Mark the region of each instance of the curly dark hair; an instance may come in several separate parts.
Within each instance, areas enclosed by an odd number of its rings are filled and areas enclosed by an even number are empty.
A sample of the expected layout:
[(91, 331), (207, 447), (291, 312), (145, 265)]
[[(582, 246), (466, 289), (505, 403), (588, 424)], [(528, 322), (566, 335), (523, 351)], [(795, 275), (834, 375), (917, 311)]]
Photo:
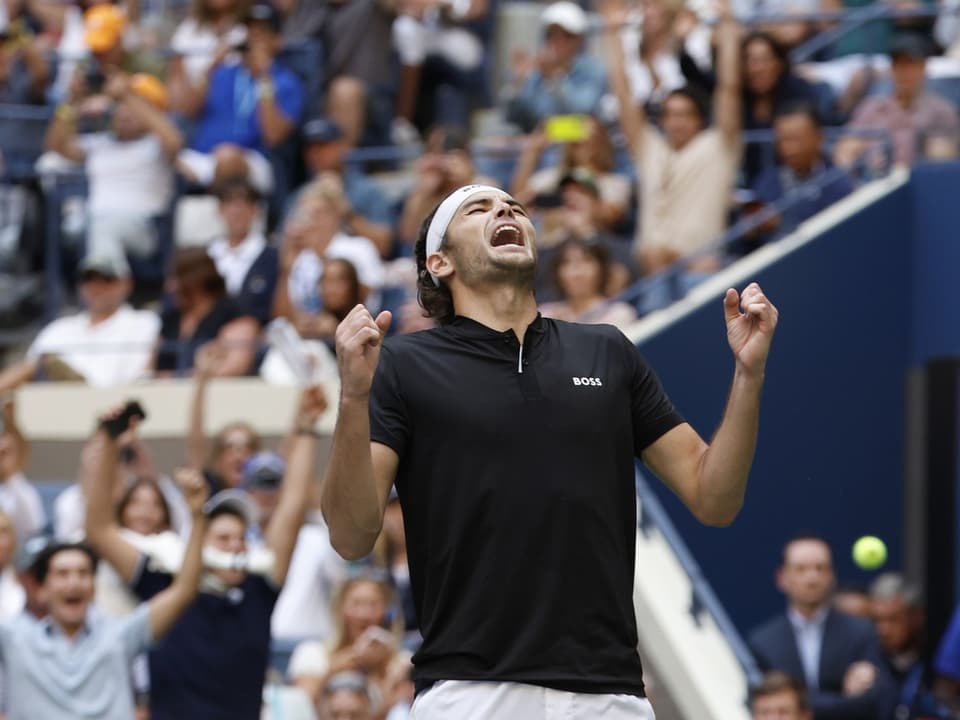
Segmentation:
[[(417, 279), (418, 301), (429, 317), (433, 318), (439, 325), (451, 323), (455, 316), (453, 300), (450, 290), (442, 280), (439, 286), (435, 284), (433, 279), (426, 267), (426, 240), (428, 229), (438, 209), (439, 204), (425, 218), (422, 223), (415, 246), (415, 255), (417, 267)], [(444, 237), (440, 247), (445, 245), (447, 237)]]

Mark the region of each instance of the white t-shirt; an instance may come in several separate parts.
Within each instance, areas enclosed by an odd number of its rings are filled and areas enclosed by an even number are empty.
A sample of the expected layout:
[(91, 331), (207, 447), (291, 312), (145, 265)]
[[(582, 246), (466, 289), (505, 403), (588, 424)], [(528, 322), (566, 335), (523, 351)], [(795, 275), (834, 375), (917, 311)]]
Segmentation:
[(246, 40), (246, 28), (242, 25), (234, 25), (221, 35), (215, 34), (210, 26), (200, 24), (193, 18), (186, 18), (177, 28), (170, 42), (170, 46), (174, 53), (182, 55), (186, 74), (191, 83), (196, 84), (211, 65), (220, 45), (238, 46)]
[(6, 622), (12, 619), (22, 611), (25, 605), (26, 599), (25, 591), (17, 580), (14, 569), (10, 565), (0, 572), (0, 622)]
[(27, 357), (33, 359), (45, 354), (57, 354), (70, 366), (83, 375), (89, 384), (96, 387), (108, 387), (132, 382), (146, 375), (160, 328), (160, 320), (156, 313), (136, 310), (124, 304), (107, 319), (93, 326), (87, 312), (57, 319), (43, 329), (28, 350)]
[[(380, 289), (384, 286), (385, 274), (383, 263), (375, 245), (368, 238), (338, 233), (331, 241), (324, 254), (324, 258), (348, 260), (355, 267), (360, 285), (366, 286), (370, 291), (366, 304), (371, 311), (378, 309), (380, 304)], [(300, 309), (310, 309), (311, 301), (318, 296), (318, 284), (323, 271), (323, 259), (311, 250), (307, 249), (300, 252), (295, 260), (288, 279), (288, 293), (293, 304)]]
[(236, 247), (231, 248), (228, 241), (224, 238), (218, 239), (211, 243), (208, 249), (208, 255), (214, 260), (218, 272), (224, 279), (228, 293), (233, 296), (241, 292), (244, 281), (251, 267), (263, 251), (267, 243), (262, 234), (255, 232), (248, 236)]
[(0, 507), (10, 518), (16, 531), (18, 540), (22, 541), (43, 529), (46, 524), (46, 517), (41, 497), (36, 489), (22, 473), (16, 473), (0, 483)]
[(109, 133), (94, 133), (78, 136), (78, 143), (86, 154), (86, 171), (90, 185), (88, 206), (91, 214), (118, 214), (148, 217), (164, 213), (168, 208), (173, 194), (174, 178), (172, 166), (158, 138), (153, 134), (134, 140), (122, 142)]
[(346, 563), (331, 546), (327, 526), (320, 521), (305, 525), (300, 530), (284, 586), (276, 604), (271, 620), (272, 638), (295, 639), (308, 637), (326, 640), (332, 631), (331, 604), (334, 590), (346, 577)]

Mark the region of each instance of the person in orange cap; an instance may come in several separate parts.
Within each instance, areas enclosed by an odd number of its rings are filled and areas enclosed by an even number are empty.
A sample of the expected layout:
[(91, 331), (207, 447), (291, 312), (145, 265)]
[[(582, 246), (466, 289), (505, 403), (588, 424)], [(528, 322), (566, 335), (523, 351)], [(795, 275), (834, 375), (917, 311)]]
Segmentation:
[(108, 131), (77, 135), (77, 121), (84, 109), (63, 103), (58, 109), (47, 136), (47, 148), (77, 163), (84, 163), (89, 183), (87, 245), (87, 255), (102, 256), (127, 252), (138, 257), (148, 257), (155, 251), (157, 242), (154, 218), (166, 212), (173, 195), (173, 176), (172, 161), (183, 146), (183, 137), (166, 112), (168, 101), (166, 88), (158, 78), (145, 73), (127, 74), (115, 71), (106, 83), (102, 94), (109, 104), (109, 126)]

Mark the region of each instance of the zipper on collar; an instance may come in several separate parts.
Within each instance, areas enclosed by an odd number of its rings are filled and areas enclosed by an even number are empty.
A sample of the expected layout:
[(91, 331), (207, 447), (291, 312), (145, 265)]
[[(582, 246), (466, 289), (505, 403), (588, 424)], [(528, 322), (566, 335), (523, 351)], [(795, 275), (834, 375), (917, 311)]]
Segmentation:
[(522, 342), (519, 346), (518, 365), (518, 375), (523, 373), (522, 365), (523, 367), (523, 345)]

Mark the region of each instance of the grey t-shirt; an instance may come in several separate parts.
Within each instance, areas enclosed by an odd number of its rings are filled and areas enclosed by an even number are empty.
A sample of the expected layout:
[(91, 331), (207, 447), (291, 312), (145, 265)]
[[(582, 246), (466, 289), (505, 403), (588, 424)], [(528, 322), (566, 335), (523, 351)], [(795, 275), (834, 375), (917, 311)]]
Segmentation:
[(104, 617), (90, 610), (86, 627), (72, 640), (66, 637), (49, 618), (39, 621), (25, 613), (0, 626), (0, 658), (5, 676), (7, 720), (93, 720), (130, 720), (134, 715), (133, 694), (130, 678), (130, 663), (135, 656), (145, 651), (150, 645), (149, 606), (143, 603), (130, 615), (117, 619)]
[(301, 0), (286, 22), (284, 28), (284, 38), (288, 41), (318, 38), (323, 41), (326, 54), (324, 77), (327, 82), (337, 76), (349, 76), (357, 78), (372, 88), (380, 88), (393, 84), (396, 74), (393, 51), (392, 26), (395, 15), (384, 0), (345, 0), (334, 2), (327, 0)]

